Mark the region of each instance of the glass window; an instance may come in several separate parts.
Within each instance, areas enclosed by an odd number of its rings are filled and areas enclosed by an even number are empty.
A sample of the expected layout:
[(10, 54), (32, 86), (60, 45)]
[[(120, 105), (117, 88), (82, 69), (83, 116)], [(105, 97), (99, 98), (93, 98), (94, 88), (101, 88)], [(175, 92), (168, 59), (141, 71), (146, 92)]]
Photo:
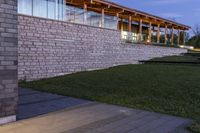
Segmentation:
[(88, 20), (87, 21), (89, 25), (99, 27), (101, 26), (101, 16), (102, 18), (101, 14), (94, 12), (88, 12), (87, 15)]
[(117, 29), (117, 17), (113, 16), (105, 15), (104, 20), (104, 27), (107, 28), (113, 29)]
[(65, 15), (66, 13), (65, 17), (66, 15), (66, 20), (69, 22), (73, 22), (81, 24), (85, 23), (84, 22), (84, 10), (80, 8), (77, 8), (72, 6), (66, 5), (66, 10)]
[(75, 22), (75, 8), (71, 6), (66, 5), (66, 10), (65, 8), (66, 12), (66, 19), (65, 17), (66, 21), (71, 22)]
[(47, 0), (33, 0), (33, 16), (43, 17), (47, 18)]
[(130, 31), (128, 29), (128, 22), (125, 21), (123, 24), (123, 31), (128, 31), (126, 32)]
[[(86, 11), (82, 8), (76, 7), (71, 5), (67, 5), (65, 4), (65, 0), (18, 0), (18, 12), (23, 14), (36, 16), (39, 17), (54, 19), (58, 20), (62, 20), (75, 23), (91, 25), (92, 26), (101, 27), (102, 25), (102, 14), (100, 13), (95, 12), (91, 11)], [(104, 22), (104, 27), (107, 28), (113, 29), (117, 29), (117, 17), (113, 16), (105, 15)], [(124, 25), (125, 29), (128, 26)]]
[(56, 17), (55, 13), (56, 15), (56, 5), (55, 0), (47, 0), (47, 4), (48, 8), (47, 6), (48, 10), (47, 8), (48, 12), (47, 10), (48, 16), (48, 18), (55, 19)]
[(138, 28), (139, 30), (139, 26), (136, 24), (132, 24), (132, 32), (134, 33), (138, 33), (139, 32)]
[(75, 22), (80, 24), (84, 24), (84, 10), (80, 8), (75, 8)]
[(23, 14), (32, 15), (32, 0), (18, 0), (18, 12)]
[(65, 10), (64, 9), (65, 5), (65, 1), (63, 0), (56, 0), (56, 19), (60, 20), (64, 20), (65, 19), (64, 15), (65, 17)]

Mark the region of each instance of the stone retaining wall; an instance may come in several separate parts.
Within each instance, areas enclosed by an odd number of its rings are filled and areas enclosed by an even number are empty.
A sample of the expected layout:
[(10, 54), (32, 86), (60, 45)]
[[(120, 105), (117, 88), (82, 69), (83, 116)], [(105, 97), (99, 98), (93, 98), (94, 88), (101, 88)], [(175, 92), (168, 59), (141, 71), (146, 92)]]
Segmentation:
[(8, 122), (15, 121), (16, 119), (16, 115), (15, 117), (18, 97), (18, 93), (17, 86), (18, 82), (17, 81), (17, 33), (17, 0), (0, 0), (0, 125)]
[(51, 77), (81, 71), (97, 69), (105, 68), (125, 64), (134, 64), (138, 63), (138, 60), (144, 60), (149, 59), (155, 57), (159, 57), (167, 55), (174, 55), (186, 52), (186, 49), (173, 48), (136, 44), (126, 44), (121, 42), (121, 34), (119, 31), (88, 26), (53, 20), (34, 17), (27, 16), (23, 15), (19, 15), (19, 24), (18, 28), (19, 32), (18, 36), (19, 40), (19, 71), (18, 78), (21, 80), (34, 80)]

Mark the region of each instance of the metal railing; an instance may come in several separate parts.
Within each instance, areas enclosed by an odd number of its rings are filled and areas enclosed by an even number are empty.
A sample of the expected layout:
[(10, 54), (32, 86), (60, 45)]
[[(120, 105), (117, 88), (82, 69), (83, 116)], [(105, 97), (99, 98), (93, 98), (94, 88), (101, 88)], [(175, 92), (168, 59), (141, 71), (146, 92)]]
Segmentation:
[[(150, 40), (147, 34), (140, 34), (131, 32), (123, 31), (121, 33), (122, 40), (128, 43), (150, 43), (149, 39)], [(152, 35), (151, 38), (151, 42), (152, 44), (167, 45), (171, 45), (178, 46), (178, 38), (175, 34), (174, 38), (174, 42), (172, 44), (171, 41), (170, 35), (167, 36), (167, 39), (165, 43), (165, 35), (161, 35), (160, 38), (159, 44), (157, 41), (157, 37), (156, 35)]]

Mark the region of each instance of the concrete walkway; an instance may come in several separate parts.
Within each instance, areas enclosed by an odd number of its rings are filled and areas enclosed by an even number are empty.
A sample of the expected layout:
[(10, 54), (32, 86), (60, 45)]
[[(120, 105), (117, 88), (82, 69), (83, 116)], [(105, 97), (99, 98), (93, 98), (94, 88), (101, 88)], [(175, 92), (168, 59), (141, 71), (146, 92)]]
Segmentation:
[[(62, 110), (55, 112), (28, 119), (18, 121), (14, 123), (8, 124), (0, 127), (0, 133), (189, 133), (183, 128), (192, 122), (190, 120), (177, 117), (150, 112), (134, 109), (127, 108), (118, 106), (86, 101), (83, 100), (83, 103), (77, 104)], [(76, 100), (79, 101), (79, 99)]]
[(89, 102), (90, 101), (63, 96), (53, 94), (42, 92), (37, 91), (29, 89), (25, 89), (19, 88), (19, 98), (17, 116), (17, 120), (20, 120), (29, 118), (44, 114), (56, 111), (67, 108), (75, 106), (81, 104)]

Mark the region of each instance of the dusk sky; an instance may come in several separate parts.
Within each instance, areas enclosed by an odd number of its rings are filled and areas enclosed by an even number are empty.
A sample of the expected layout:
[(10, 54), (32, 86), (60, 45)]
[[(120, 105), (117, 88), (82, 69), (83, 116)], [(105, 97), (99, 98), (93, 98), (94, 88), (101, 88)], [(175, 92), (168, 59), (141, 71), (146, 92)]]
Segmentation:
[(188, 25), (192, 27), (196, 24), (200, 24), (200, 0), (110, 0), (116, 3), (118, 3), (128, 7), (136, 9), (150, 13), (154, 15), (155, 15), (166, 18), (173, 18), (178, 22)]

